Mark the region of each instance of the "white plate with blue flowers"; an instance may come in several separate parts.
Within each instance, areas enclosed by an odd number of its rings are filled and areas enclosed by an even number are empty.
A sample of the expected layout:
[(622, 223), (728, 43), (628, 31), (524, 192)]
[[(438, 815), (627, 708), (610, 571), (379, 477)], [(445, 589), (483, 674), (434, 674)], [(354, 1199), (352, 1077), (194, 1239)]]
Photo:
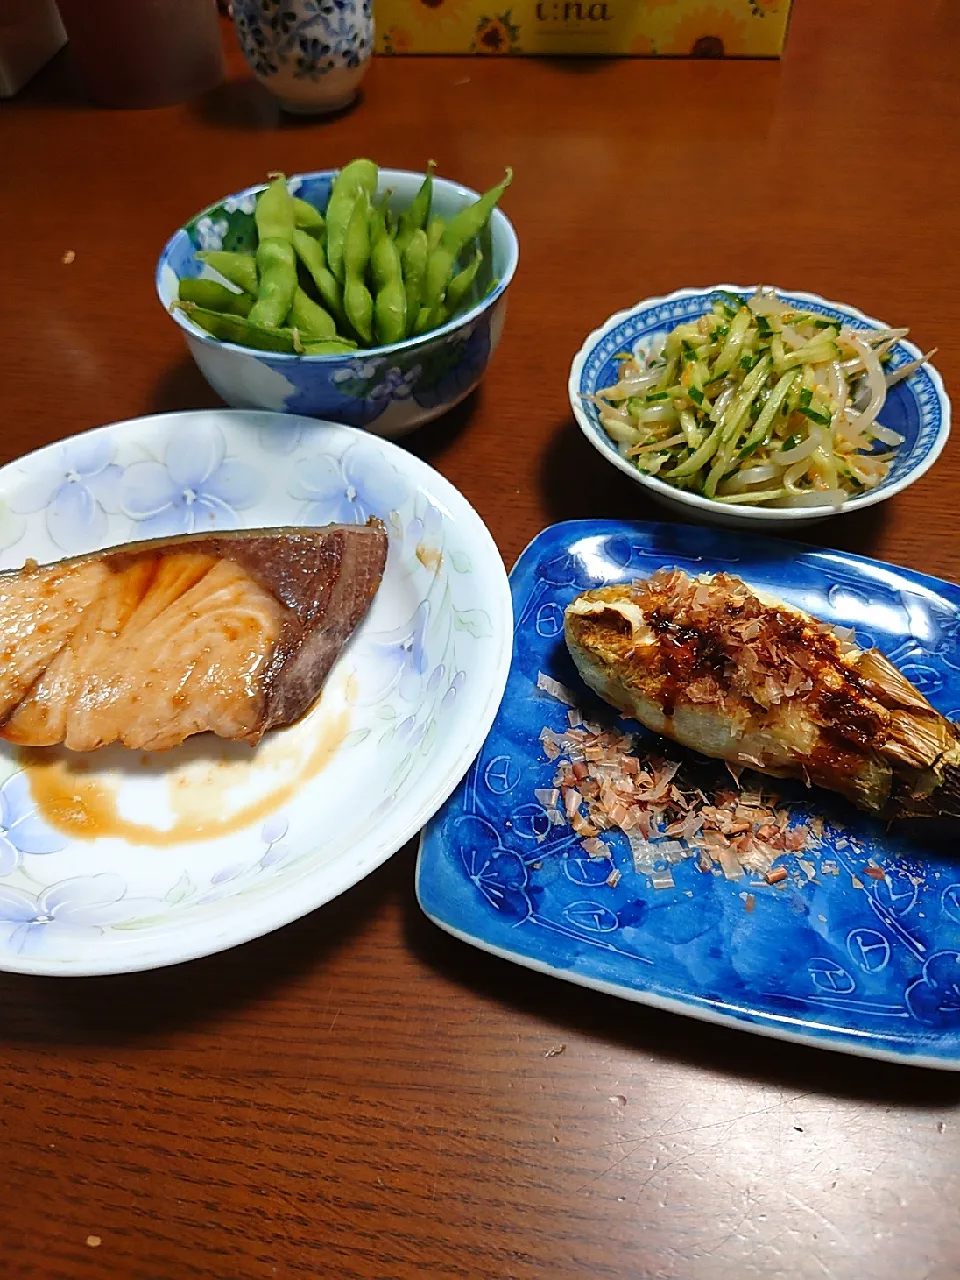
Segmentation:
[(167, 753), (148, 755), (111, 747), (83, 756), (58, 749), (23, 754), (0, 743), (0, 970), (75, 976), (149, 969), (212, 953), (271, 931), (331, 900), (384, 862), (424, 825), (465, 773), (488, 731), (502, 696), (511, 653), (512, 609), (504, 565), (487, 528), (459, 492), (430, 467), (397, 447), (353, 428), (282, 414), (222, 410), (161, 415), (106, 426), (40, 450), (0, 470), (0, 568), (20, 568), (27, 557), (46, 562), (136, 540), (209, 530), (384, 520), (391, 541), (386, 571), (374, 604), (328, 679), (319, 702), (299, 724), (268, 735), (256, 749), (202, 735)]

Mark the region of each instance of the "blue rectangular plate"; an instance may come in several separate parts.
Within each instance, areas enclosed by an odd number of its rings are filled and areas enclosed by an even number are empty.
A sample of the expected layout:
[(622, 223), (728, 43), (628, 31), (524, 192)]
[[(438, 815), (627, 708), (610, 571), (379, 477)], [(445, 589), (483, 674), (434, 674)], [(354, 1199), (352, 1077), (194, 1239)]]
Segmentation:
[[(417, 894), (425, 914), (457, 937), (520, 964), (629, 999), (769, 1035), (854, 1053), (944, 1069), (960, 1070), (960, 842), (927, 846), (921, 828), (907, 835), (892, 832), (828, 793), (774, 781), (781, 803), (799, 817), (821, 816), (825, 824), (821, 853), (785, 857), (790, 879), (779, 886), (701, 873), (691, 859), (673, 867), (676, 888), (657, 891), (633, 868), (627, 841), (618, 833), (609, 839), (622, 878), (613, 888), (606, 883), (610, 863), (589, 860), (568, 827), (551, 827), (533, 792), (551, 786), (555, 766), (545, 758), (539, 736), (545, 725), (560, 733), (568, 727), (567, 708), (536, 687), (541, 671), (582, 692), (585, 713), (598, 707), (575, 673), (562, 636), (563, 609), (582, 590), (647, 576), (662, 566), (678, 566), (692, 573), (726, 570), (827, 622), (855, 627), (858, 644), (883, 650), (943, 714), (960, 719), (960, 589), (939, 580), (861, 557), (705, 528), (603, 520), (563, 522), (542, 532), (525, 551), (510, 575), (516, 621), (512, 666), (503, 703), (485, 745), (464, 781), (423, 833), (417, 871)], [(885, 870), (883, 880), (863, 875), (871, 859)], [(627, 721), (627, 727), (656, 743), (655, 736)], [(723, 767), (699, 763), (721, 781)], [(747, 891), (755, 896), (751, 913), (744, 908)]]

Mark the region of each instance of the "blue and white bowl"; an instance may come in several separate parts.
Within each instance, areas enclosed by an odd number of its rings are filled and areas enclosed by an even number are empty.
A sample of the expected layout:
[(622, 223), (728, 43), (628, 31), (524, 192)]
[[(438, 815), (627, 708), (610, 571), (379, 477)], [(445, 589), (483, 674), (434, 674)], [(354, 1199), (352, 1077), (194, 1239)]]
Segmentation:
[[(159, 299), (183, 332), (187, 345), (205, 379), (229, 406), (298, 413), (362, 427), (389, 438), (401, 436), (448, 411), (477, 387), (502, 333), (506, 311), (506, 293), (517, 266), (519, 248), (514, 228), (504, 214), (496, 209), (490, 219), (482, 279), (499, 282), (486, 298), (438, 329), (403, 342), (342, 355), (310, 356), (257, 351), (215, 339), (189, 320), (183, 310), (169, 310), (178, 297), (178, 282), (183, 277), (220, 277), (195, 257), (198, 250), (219, 248), (249, 250), (255, 245), (253, 210), (262, 183), (225, 198), (196, 215), (167, 242), (157, 265), (156, 284)], [(422, 183), (424, 174), (396, 170), (380, 170), (380, 191), (392, 191), (390, 205), (398, 210), (408, 206)], [(433, 211), (446, 219), (477, 198), (477, 193), (452, 181), (434, 178)], [(291, 176), (289, 189), (324, 210), (336, 170)]]
[[(609, 462), (646, 489), (650, 497), (679, 516), (731, 527), (784, 525), (815, 521), (860, 510), (889, 498), (917, 480), (937, 461), (950, 431), (950, 403), (938, 372), (928, 363), (889, 391), (879, 421), (905, 438), (885, 479), (875, 488), (846, 501), (841, 507), (766, 508), (722, 503), (678, 489), (657, 478), (642, 474), (624, 457), (600, 423), (597, 406), (585, 398), (618, 381), (618, 353), (648, 349), (654, 340), (680, 324), (705, 314), (722, 292), (750, 297), (758, 286), (721, 285), (708, 288), (678, 290), (664, 297), (651, 298), (613, 316), (587, 338), (572, 363), (568, 387), (573, 414), (587, 439)], [(788, 304), (826, 316), (838, 318), (853, 329), (885, 328), (884, 324), (851, 307), (826, 300), (816, 294), (775, 289), (778, 296)], [(912, 342), (900, 341), (893, 349), (889, 367), (893, 370), (923, 355)]]

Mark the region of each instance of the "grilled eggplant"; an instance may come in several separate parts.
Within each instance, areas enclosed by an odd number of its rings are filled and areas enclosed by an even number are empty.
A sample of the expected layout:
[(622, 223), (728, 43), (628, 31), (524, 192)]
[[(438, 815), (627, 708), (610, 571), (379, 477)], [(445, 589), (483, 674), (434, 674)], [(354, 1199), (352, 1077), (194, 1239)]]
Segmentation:
[(860, 808), (885, 818), (960, 818), (960, 726), (939, 714), (910, 682), (877, 650), (859, 650), (832, 628), (805, 613), (753, 591), (738, 578), (725, 574), (692, 578), (678, 569), (662, 570), (644, 581), (581, 593), (565, 610), (565, 640), (584, 681), (608, 702), (655, 731), (704, 754), (779, 777), (794, 777), (842, 794)]
[(31, 563), (0, 575), (0, 737), (22, 746), (64, 745), (79, 752), (116, 742), (140, 750), (166, 750), (193, 734), (210, 731), (224, 738), (257, 742), (266, 730), (294, 722), (313, 705), (331, 668), (378, 589), (386, 560), (387, 536), (379, 520), (364, 527), (283, 528), (202, 534), (130, 544), (44, 566)]

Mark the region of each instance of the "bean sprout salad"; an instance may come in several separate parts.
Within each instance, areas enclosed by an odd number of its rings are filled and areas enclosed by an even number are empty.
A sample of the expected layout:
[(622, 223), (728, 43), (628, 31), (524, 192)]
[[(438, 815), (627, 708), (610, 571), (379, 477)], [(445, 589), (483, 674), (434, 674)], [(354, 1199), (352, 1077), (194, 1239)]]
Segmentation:
[(703, 317), (677, 325), (657, 348), (645, 355), (622, 354), (618, 382), (589, 397), (597, 406), (602, 427), (640, 471), (676, 487), (725, 504), (782, 507), (835, 506), (878, 485), (887, 474), (903, 437), (878, 422), (889, 387), (915, 372), (929, 355), (886, 374), (884, 364), (907, 329), (854, 330), (838, 319), (787, 306), (771, 289), (761, 289), (749, 300), (723, 292)]

